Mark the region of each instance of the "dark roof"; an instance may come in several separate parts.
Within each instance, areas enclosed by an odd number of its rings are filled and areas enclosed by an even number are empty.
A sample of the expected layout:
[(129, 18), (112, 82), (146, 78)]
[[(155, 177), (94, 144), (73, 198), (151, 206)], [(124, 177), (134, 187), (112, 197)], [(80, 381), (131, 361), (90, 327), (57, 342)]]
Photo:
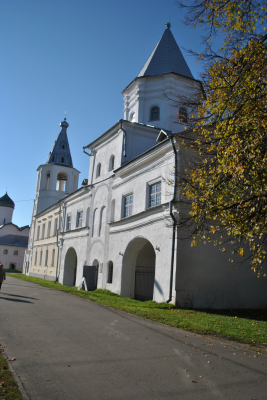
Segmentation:
[[(66, 121), (66, 118), (63, 119), (65, 120), (60, 123), (61, 129), (61, 130), (49, 154), (47, 159), (46, 164), (61, 165), (73, 168), (72, 158), (71, 155), (68, 140), (67, 133), (67, 129), (69, 125)], [(62, 160), (63, 158), (64, 162)]]
[(24, 247), (28, 247), (28, 238), (27, 236), (11, 235), (8, 235), (0, 237), (0, 245), (17, 246)]
[(0, 206), (12, 208), (14, 209), (15, 208), (15, 204), (12, 200), (8, 195), (7, 192), (5, 195), (0, 198)]
[(189, 78), (194, 79), (192, 74), (177, 44), (175, 40), (169, 27), (168, 26), (148, 59), (139, 74), (138, 77), (153, 75), (159, 75), (172, 72)]
[(11, 222), (6, 224), (0, 225), (0, 229), (2, 229), (6, 227), (7, 225), (11, 225), (15, 227), (20, 231), (21, 231), (27, 228), (30, 228), (30, 226), (28, 225), (21, 227), (19, 227)]

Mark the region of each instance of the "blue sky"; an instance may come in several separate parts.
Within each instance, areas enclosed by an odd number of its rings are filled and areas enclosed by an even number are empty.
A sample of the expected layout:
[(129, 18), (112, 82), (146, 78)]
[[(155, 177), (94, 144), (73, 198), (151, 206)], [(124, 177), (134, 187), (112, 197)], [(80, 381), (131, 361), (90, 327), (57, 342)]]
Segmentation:
[(123, 97), (120, 92), (136, 77), (164, 31), (166, 22), (171, 22), (171, 30), (184, 55), (194, 77), (198, 78), (200, 67), (192, 57), (185, 54), (184, 48), (200, 51), (201, 32), (184, 26), (182, 13), (174, 0), (117, 0), (113, 1), (107, 0), (9, 0), (0, 4), (0, 49), (1, 53), (0, 70), (1, 95), (0, 100), (1, 130), (1, 162), (0, 197), (5, 194), (6, 190), (15, 203), (13, 222), (20, 226), (30, 224), (37, 177), (36, 169), (46, 161), (49, 152), (60, 130), (59, 124), (67, 111), (68, 135), (74, 166), (81, 172), (79, 186), (83, 178), (88, 178), (89, 157), (83, 154), (82, 148), (104, 132), (123, 117)]

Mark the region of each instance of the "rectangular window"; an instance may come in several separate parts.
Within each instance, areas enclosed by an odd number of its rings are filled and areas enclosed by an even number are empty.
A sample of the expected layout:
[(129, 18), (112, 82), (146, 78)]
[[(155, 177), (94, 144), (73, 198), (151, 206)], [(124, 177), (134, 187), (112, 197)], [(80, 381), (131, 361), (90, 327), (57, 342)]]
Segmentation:
[(80, 227), (82, 227), (83, 213), (83, 211), (81, 211), (77, 213), (77, 228)]
[(42, 227), (42, 239), (44, 239), (45, 231), (45, 224), (43, 224)]
[(37, 228), (37, 235), (36, 239), (39, 240), (40, 234), (40, 224)]
[(42, 263), (42, 249), (40, 253), (39, 265), (43, 264)]
[(57, 228), (58, 223), (58, 219), (56, 218), (54, 222), (54, 236), (58, 235), (57, 234), (57, 232), (58, 226)]
[(51, 221), (49, 221), (48, 224), (47, 234), (47, 238), (49, 238), (51, 233)]
[(53, 249), (52, 252), (52, 258), (51, 265), (53, 268), (54, 264), (55, 254), (55, 249)]
[(35, 260), (34, 264), (36, 267), (37, 263), (37, 259), (38, 253), (36, 250), (35, 256)]
[(47, 266), (48, 258), (48, 250), (46, 250), (45, 259), (45, 266)]
[(127, 217), (132, 215), (133, 203), (133, 194), (129, 194), (131, 195), (125, 196), (124, 203), (124, 217)]
[(111, 284), (113, 279), (113, 262), (110, 261), (108, 265), (107, 283)]
[(149, 206), (152, 207), (156, 206), (161, 204), (161, 182), (158, 182), (150, 186), (150, 202)]
[(71, 215), (68, 215), (67, 217), (67, 221), (66, 230), (71, 230)]

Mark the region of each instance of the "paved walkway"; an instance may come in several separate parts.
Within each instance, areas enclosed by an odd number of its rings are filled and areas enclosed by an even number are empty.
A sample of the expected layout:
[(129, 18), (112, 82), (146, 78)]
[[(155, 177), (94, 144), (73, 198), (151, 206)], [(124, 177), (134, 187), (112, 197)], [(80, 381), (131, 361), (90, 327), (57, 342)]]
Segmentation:
[(30, 400), (125, 400), (130, 399), (191, 400), (218, 399), (267, 400), (267, 357), (262, 355), (255, 357), (253, 353), (229, 344), (224, 342), (206, 338), (153, 322), (131, 315), (67, 294), (7, 276), (0, 293), (0, 342), (8, 358), (16, 357), (12, 364)]

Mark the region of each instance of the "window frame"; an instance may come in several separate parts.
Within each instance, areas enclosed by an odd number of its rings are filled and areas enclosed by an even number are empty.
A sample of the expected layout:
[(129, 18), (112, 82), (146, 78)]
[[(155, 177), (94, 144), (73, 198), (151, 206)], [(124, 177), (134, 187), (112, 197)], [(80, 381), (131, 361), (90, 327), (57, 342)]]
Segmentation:
[[(153, 105), (150, 109), (150, 117), (149, 121), (159, 121), (160, 119), (160, 107), (156, 105)], [(155, 115), (155, 109), (159, 110), (157, 111), (158, 113), (158, 118), (154, 118), (153, 115), (154, 113)]]
[(48, 249), (46, 249), (45, 258), (45, 264), (43, 265), (47, 266), (48, 264)]
[(83, 225), (83, 210), (78, 210), (77, 213), (77, 215), (76, 228), (81, 228)]
[(52, 249), (52, 256), (51, 263), (51, 267), (54, 267), (55, 257), (55, 249)]
[(68, 215), (67, 213), (66, 224), (66, 231), (71, 231), (71, 224), (72, 220), (71, 222), (72, 218), (71, 218), (72, 216), (70, 212)]
[(101, 164), (100, 161), (97, 165), (96, 172), (96, 178), (100, 177), (101, 175)]
[(47, 238), (50, 238), (51, 234), (51, 221), (52, 220), (48, 221), (47, 236)]
[[(156, 181), (158, 182), (154, 182), (150, 184), (149, 185), (149, 191), (148, 189), (149, 195), (148, 208), (152, 208), (158, 206), (162, 204), (162, 181)], [(158, 204), (157, 201), (157, 194), (160, 194), (160, 201)], [(152, 205), (152, 196), (155, 196), (155, 204)], [(160, 191), (157, 190), (160, 183)], [(152, 191), (155, 186), (155, 191), (153, 194)]]
[[(129, 217), (133, 215), (133, 192), (131, 192), (123, 196), (123, 218), (125, 218)], [(128, 204), (126, 204), (128, 197), (131, 201), (131, 196), (132, 198), (132, 202)], [(129, 209), (129, 212), (127, 216), (127, 209)], [(129, 207), (129, 208), (127, 207), (128, 205)]]

